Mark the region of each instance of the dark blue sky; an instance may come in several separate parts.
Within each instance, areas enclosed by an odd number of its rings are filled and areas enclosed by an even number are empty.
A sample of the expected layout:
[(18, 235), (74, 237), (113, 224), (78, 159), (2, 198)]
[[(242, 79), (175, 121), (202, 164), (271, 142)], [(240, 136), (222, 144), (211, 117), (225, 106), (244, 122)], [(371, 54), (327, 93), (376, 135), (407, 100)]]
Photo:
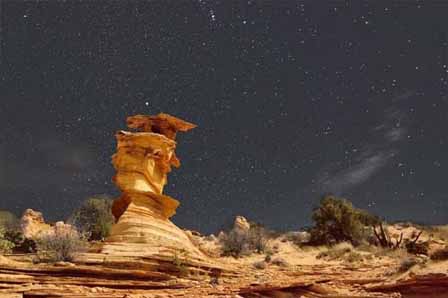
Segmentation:
[(439, 1), (314, 2), (274, 1), (268, 5), (263, 1), (203, 1), (65, 2), (1, 1), (0, 207), (20, 214), (26, 207), (41, 210), (50, 219), (63, 219), (87, 196), (97, 194), (119, 195), (110, 181), (114, 173), (110, 160), (115, 145), (114, 132), (125, 127), (125, 117), (134, 114), (155, 114), (162, 111), (195, 123), (199, 127), (178, 137), (178, 155), (184, 164), (170, 175), (166, 193), (182, 201), (174, 221), (184, 227), (211, 232), (230, 222), (238, 213), (276, 229), (294, 229), (310, 223), (310, 213), (323, 192), (334, 192), (373, 212), (390, 220), (412, 219), (419, 222), (440, 223), (448, 221), (448, 205), (446, 185), (448, 161), (448, 105), (447, 92), (448, 6)]

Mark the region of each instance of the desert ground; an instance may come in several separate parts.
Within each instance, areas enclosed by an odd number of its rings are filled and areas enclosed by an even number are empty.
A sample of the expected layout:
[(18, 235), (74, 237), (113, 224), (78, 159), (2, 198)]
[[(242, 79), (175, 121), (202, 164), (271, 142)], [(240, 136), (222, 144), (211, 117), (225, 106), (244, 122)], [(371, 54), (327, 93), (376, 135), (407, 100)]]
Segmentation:
[[(354, 246), (345, 242), (330, 246), (311, 246), (304, 243), (306, 236), (303, 232), (293, 232), (266, 236), (263, 252), (245, 252), (238, 256), (222, 256), (224, 232), (217, 236), (203, 236), (196, 232), (184, 231), (206, 257), (208, 262), (219, 265), (219, 273), (209, 268), (201, 269), (201, 262), (194, 263), (187, 254), (174, 257), (162, 252), (151, 258), (134, 258), (104, 254), (98, 250), (102, 243), (92, 242), (88, 252), (81, 253), (71, 262), (37, 263), (35, 253), (21, 254), (6, 254), (0, 257), (0, 297), (140, 297), (280, 297), (448, 297), (448, 261), (430, 258), (435, 252), (445, 248), (448, 234), (448, 226), (422, 227), (407, 224), (394, 224), (386, 227), (392, 238), (403, 233), (403, 238), (410, 237), (418, 231), (423, 231), (418, 241), (430, 243), (428, 255), (411, 255), (404, 249), (387, 249), (369, 245)], [(246, 219), (238, 217), (232, 230), (243, 231), (248, 228)]]

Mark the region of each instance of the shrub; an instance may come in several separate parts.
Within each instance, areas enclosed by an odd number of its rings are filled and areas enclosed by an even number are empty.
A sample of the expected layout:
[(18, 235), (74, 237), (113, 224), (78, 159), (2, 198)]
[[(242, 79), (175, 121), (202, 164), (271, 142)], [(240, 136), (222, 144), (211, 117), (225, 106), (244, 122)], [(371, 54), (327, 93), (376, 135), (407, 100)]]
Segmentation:
[(14, 247), (14, 243), (5, 238), (5, 231), (3, 227), (0, 227), (0, 254), (10, 253)]
[(361, 254), (353, 251), (347, 254), (344, 260), (350, 263), (359, 262), (363, 260), (364, 258)]
[(418, 264), (418, 261), (414, 258), (406, 258), (402, 260), (397, 271), (401, 273), (408, 271), (410, 269), (417, 264)]
[(273, 253), (274, 254), (272, 250), (267, 250), (265, 253), (265, 262), (267, 263), (271, 262), (272, 258)]
[(56, 226), (55, 229), (48, 232), (43, 233), (36, 238), (36, 242), (37, 256), (39, 261), (44, 262), (73, 261), (75, 255), (85, 250), (87, 246), (87, 240), (85, 236), (72, 227), (65, 225), (60, 227)]
[(418, 243), (411, 241), (407, 241), (405, 245), (407, 252), (411, 254), (417, 255), (419, 254), (428, 256), (429, 245), (429, 242), (422, 242)]
[(258, 253), (263, 253), (266, 249), (267, 241), (267, 237), (266, 232), (264, 228), (260, 226), (251, 226), (251, 227), (248, 234), (249, 240), (249, 249), (254, 251)]
[(14, 230), (18, 229), (20, 225), (19, 223), (19, 219), (12, 213), (8, 211), (0, 210), (0, 227), (2, 227), (6, 230), (4, 231), (13, 230)]
[(448, 260), (448, 247), (444, 247), (446, 248), (439, 249), (433, 252), (430, 256), (431, 260), (437, 261)]
[(343, 242), (328, 248), (327, 250), (320, 253), (315, 257), (318, 259), (324, 258), (328, 260), (333, 260), (342, 259), (344, 255), (345, 255), (352, 252), (353, 251), (353, 247), (350, 243), (344, 242)]
[(34, 240), (29, 240), (25, 238), (20, 227), (20, 223), (18, 218), (12, 213), (7, 211), (0, 211), (0, 228), (3, 229), (3, 238), (8, 241), (12, 243), (12, 247), (14, 251), (17, 251), (25, 253), (33, 252), (34, 244)]
[[(187, 266), (183, 260), (183, 258), (182, 260), (176, 252), (173, 256), (172, 262), (176, 269), (176, 270), (180, 276), (184, 276), (188, 275), (189, 271)], [(185, 251), (181, 251), (181, 253), (185, 259), (187, 256)]]
[(264, 228), (258, 225), (254, 226), (251, 226), (248, 231), (244, 231), (232, 229), (230, 232), (224, 234), (220, 240), (222, 249), (222, 254), (226, 256), (240, 257), (245, 254), (249, 254), (252, 252), (262, 253), (265, 252), (267, 243), (267, 234)]
[(108, 236), (111, 228), (115, 221), (114, 217), (111, 211), (113, 201), (105, 196), (98, 196), (89, 198), (83, 202), (81, 206), (73, 213), (69, 220), (69, 223), (75, 226), (83, 233), (89, 234), (89, 240), (102, 240)]
[(27, 253), (31, 253), (35, 251), (36, 247), (35, 241), (34, 240), (25, 238), (25, 237), (20, 229), (10, 229), (12, 230), (7, 230), (5, 233), (5, 238), (14, 244), (14, 252)]
[(310, 243), (319, 245), (326, 244), (331, 244), (348, 241), (355, 245), (359, 244), (364, 239), (366, 239), (371, 231), (371, 226), (380, 222), (378, 218), (368, 213), (367, 211), (355, 208), (350, 202), (344, 199), (338, 198), (332, 195), (325, 195), (322, 199), (318, 208), (314, 209), (312, 218), (316, 225), (310, 230), (311, 236)]
[(264, 261), (260, 261), (253, 263), (253, 266), (254, 268), (262, 270), (266, 268), (266, 262)]

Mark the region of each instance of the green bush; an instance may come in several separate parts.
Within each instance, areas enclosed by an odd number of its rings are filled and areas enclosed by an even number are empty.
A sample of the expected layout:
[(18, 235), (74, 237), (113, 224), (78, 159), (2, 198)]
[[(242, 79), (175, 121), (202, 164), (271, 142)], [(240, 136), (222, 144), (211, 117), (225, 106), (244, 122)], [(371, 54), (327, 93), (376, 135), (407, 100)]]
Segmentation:
[(8, 211), (2, 210), (0, 210), (0, 227), (3, 227), (6, 231), (10, 230), (17, 229), (20, 227), (19, 220), (16, 215)]
[(14, 243), (5, 238), (5, 229), (2, 227), (0, 227), (0, 254), (10, 253), (14, 247)]
[(310, 231), (311, 236), (310, 243), (317, 245), (338, 243), (346, 241), (350, 242), (354, 245), (360, 244), (363, 240), (367, 239), (372, 232), (371, 226), (380, 222), (378, 218), (370, 214), (366, 211), (354, 207), (351, 202), (344, 199), (338, 198), (332, 195), (325, 195), (322, 199), (318, 208), (314, 209), (312, 218), (316, 225)]
[(3, 230), (3, 238), (8, 241), (12, 243), (13, 250), (16, 252), (20, 252), (25, 253), (33, 252), (34, 242), (25, 238), (20, 227), (20, 223), (18, 218), (12, 213), (8, 211), (0, 211), (0, 226)]
[(103, 196), (97, 196), (86, 199), (78, 209), (76, 209), (68, 221), (71, 224), (77, 227), (82, 233), (86, 233), (90, 235), (89, 240), (102, 240), (108, 236), (109, 236), (110, 230), (115, 221), (114, 217), (111, 211), (113, 201), (107, 197)]
[(21, 230), (19, 229), (9, 229), (11, 230), (6, 230), (4, 234), (6, 239), (13, 243), (14, 245), (14, 252), (27, 253), (31, 253), (35, 251), (36, 245), (34, 240), (25, 238)]
[(40, 235), (36, 239), (36, 246), (38, 261), (43, 262), (73, 261), (74, 257), (79, 253), (85, 250), (88, 244), (86, 237), (73, 228), (69, 228), (65, 226), (60, 228), (56, 226), (55, 229), (50, 232), (44, 233)]

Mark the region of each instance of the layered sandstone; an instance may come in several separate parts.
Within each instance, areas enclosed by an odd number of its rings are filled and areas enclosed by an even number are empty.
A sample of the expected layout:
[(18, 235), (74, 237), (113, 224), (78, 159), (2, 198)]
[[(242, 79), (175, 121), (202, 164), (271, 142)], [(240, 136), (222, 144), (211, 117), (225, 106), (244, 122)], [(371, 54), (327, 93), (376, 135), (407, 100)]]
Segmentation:
[(120, 131), (116, 133), (117, 145), (117, 151), (113, 156), (112, 161), (117, 172), (113, 180), (122, 193), (121, 197), (113, 203), (113, 213), (117, 221), (100, 252), (116, 257), (161, 258), (174, 257), (184, 258), (183, 262), (193, 264), (206, 262), (206, 258), (192, 242), (185, 232), (173, 224), (169, 219), (174, 215), (179, 204), (177, 200), (163, 194), (163, 189), (167, 182), (167, 175), (171, 170), (172, 166), (178, 167), (181, 163), (175, 154), (176, 144), (175, 138), (178, 131), (187, 131), (195, 127), (195, 125), (166, 114), (160, 114), (156, 116), (135, 115), (127, 119), (128, 127), (135, 131)]

